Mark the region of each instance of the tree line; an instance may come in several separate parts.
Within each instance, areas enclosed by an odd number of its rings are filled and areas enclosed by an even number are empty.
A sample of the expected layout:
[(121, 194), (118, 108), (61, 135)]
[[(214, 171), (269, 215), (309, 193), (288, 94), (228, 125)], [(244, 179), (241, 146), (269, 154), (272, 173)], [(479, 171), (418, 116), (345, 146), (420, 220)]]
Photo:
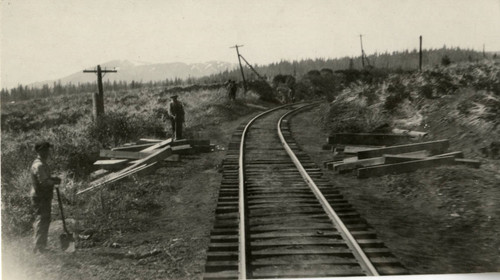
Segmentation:
[[(328, 69), (335, 71), (349, 69), (362, 69), (361, 55), (356, 57), (328, 58), (307, 59), (290, 61), (284, 60), (266, 65), (252, 65), (259, 74), (270, 80), (274, 77), (281, 74), (291, 75), (298, 78), (304, 76), (311, 70)], [(229, 79), (238, 81), (242, 80), (239, 68), (199, 78), (190, 77), (185, 79), (178, 78), (144, 82), (140, 81), (103, 81), (104, 90), (117, 92), (130, 89), (178, 86), (196, 84), (214, 84), (223, 83)], [(96, 91), (96, 83), (61, 84), (59, 80), (51, 85), (45, 84), (40, 87), (30, 87), (21, 85), (11, 89), (1, 89), (0, 99), (4, 102), (17, 101), (61, 95), (88, 93)], [(418, 69), (419, 61), (419, 53), (417, 49), (409, 50), (377, 53), (366, 56), (365, 60), (369, 67), (409, 71)], [(423, 67), (441, 65), (444, 57), (451, 63), (467, 61), (475, 62), (485, 58), (485, 54), (471, 49), (449, 48), (445, 46), (439, 49), (428, 49), (423, 51)], [(244, 67), (244, 73), (248, 80), (257, 80), (258, 76), (247, 67)]]

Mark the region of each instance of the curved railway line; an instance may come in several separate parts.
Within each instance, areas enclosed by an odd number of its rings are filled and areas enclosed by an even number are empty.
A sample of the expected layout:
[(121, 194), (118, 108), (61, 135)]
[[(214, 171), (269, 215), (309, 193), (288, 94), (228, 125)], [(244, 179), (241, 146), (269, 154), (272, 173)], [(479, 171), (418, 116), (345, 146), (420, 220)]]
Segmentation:
[(207, 255), (204, 279), (237, 279), (355, 276), (406, 274), (406, 270), (377, 237), (375, 233), (366, 222), (344, 198), (341, 193), (342, 187), (332, 185), (323, 175), (321, 169), (296, 145), (288, 125), (290, 118), (301, 110), (309, 108), (316, 104), (293, 104), (272, 109), (257, 116), (247, 123), (240, 125), (232, 137), (223, 167), (223, 174), (216, 211), (216, 218)]

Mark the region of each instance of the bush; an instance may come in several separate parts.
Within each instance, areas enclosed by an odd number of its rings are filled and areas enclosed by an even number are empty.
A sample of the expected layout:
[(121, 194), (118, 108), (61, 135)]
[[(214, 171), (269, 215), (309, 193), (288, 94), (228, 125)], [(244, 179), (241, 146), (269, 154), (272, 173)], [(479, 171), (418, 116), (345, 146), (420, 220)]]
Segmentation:
[(446, 55), (444, 55), (441, 60), (441, 65), (446, 66), (450, 65), (451, 63), (451, 62), (450, 58)]
[(160, 114), (165, 115), (164, 111), (159, 109), (139, 115), (135, 114), (130, 116), (126, 111), (118, 112), (108, 112), (97, 122), (92, 122), (87, 129), (87, 134), (89, 138), (97, 141), (104, 147), (115, 147), (123, 144), (127, 142), (134, 141), (146, 135), (164, 137), (164, 124), (157, 118)]
[(261, 80), (257, 80), (253, 81), (250, 81), (247, 83), (248, 87), (248, 89), (258, 94), (260, 100), (276, 103), (278, 103), (278, 101), (274, 93), (273, 89), (268, 83)]

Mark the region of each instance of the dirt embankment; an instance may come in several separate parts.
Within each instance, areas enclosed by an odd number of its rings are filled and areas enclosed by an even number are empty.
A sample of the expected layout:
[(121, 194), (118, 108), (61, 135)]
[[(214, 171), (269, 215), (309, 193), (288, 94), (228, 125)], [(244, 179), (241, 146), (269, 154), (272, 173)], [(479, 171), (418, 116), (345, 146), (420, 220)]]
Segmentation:
[[(429, 139), (450, 139), (451, 144), (450, 151), (462, 150), (466, 158), (479, 159), (482, 163), (480, 170), (462, 166), (447, 166), (425, 169), (411, 173), (358, 180), (354, 174), (337, 175), (328, 170), (324, 170), (336, 185), (344, 187), (344, 194), (374, 229), (385, 243), (409, 270), (413, 274), (471, 273), (500, 271), (500, 191), (500, 161), (492, 154), (491, 143), (499, 139), (499, 127), (495, 123), (478, 116), (478, 112), (473, 110), (468, 114), (460, 113), (460, 105), (474, 98), (483, 97), (488, 93), (469, 90), (461, 90), (455, 95), (427, 101), (412, 110), (421, 114), (421, 124), (411, 128), (430, 132)], [(320, 150), (330, 132), (320, 125), (324, 120), (325, 110), (334, 105), (325, 104), (323, 107), (297, 116), (292, 120), (292, 129), (299, 144), (321, 167), (323, 161), (331, 160), (333, 155), (329, 152)], [(471, 107), (476, 108), (480, 102), (475, 102)]]

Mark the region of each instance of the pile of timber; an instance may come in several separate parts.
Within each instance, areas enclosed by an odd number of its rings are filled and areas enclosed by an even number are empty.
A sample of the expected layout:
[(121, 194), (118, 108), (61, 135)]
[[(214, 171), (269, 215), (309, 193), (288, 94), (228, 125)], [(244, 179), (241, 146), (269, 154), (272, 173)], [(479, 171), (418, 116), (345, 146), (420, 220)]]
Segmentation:
[(161, 163), (165, 161), (174, 161), (178, 160), (180, 154), (191, 154), (199, 152), (207, 152), (214, 151), (214, 145), (211, 145), (209, 140), (190, 140), (186, 139), (176, 140), (169, 139), (165, 140), (149, 139), (140, 139), (139, 143), (133, 143), (107, 150), (100, 150), (100, 157), (105, 159), (98, 160), (93, 164), (100, 169), (93, 173), (91, 177), (97, 178), (89, 184), (87, 188), (76, 193), (79, 194), (92, 190), (110, 183), (116, 182), (132, 175), (140, 175), (148, 173), (161, 166)]
[[(433, 167), (444, 165), (455, 165), (460, 164), (476, 168), (480, 168), (480, 162), (475, 160), (464, 159), (463, 152), (459, 151), (448, 152), (449, 145), (449, 141), (445, 139), (441, 140), (402, 144), (401, 143), (406, 141), (411, 141), (410, 137), (402, 138), (406, 135), (394, 134), (350, 134), (345, 133), (334, 135), (328, 138), (328, 144), (334, 144), (334, 157), (332, 161), (323, 162), (326, 168), (334, 170), (341, 174), (353, 171), (357, 171), (357, 178), (364, 178), (380, 176), (390, 174), (397, 174), (415, 171), (422, 168)], [(372, 146), (377, 144), (382, 146)]]

